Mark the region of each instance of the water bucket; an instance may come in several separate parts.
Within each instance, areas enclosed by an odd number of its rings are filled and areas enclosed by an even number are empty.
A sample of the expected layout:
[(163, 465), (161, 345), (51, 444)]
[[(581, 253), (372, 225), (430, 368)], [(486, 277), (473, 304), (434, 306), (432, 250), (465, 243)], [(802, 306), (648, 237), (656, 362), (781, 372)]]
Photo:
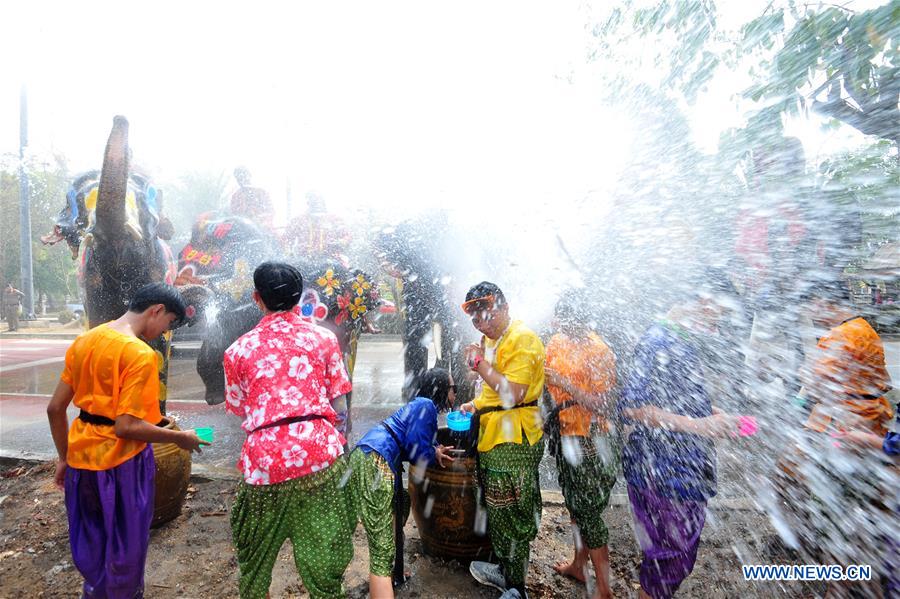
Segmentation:
[(448, 414), (447, 419), (447, 425), (450, 430), (456, 432), (466, 432), (470, 430), (472, 415), (470, 414), (457, 411), (453, 411)]
[[(173, 519), (180, 514), (185, 500), (191, 471), (191, 453), (172, 443), (153, 443), (153, 449), (156, 466), (154, 514), (151, 526), (156, 527)], [(162, 426), (172, 430), (180, 430), (171, 418), (165, 417)]]
[[(477, 503), (476, 459), (468, 456), (462, 449), (450, 451), (455, 460), (444, 469), (436, 464), (427, 468), (412, 466), (410, 470), (409, 485), (412, 512), (426, 553), (436, 556), (466, 560), (487, 559), (491, 551), (491, 544), (486, 528), (486, 513)], [(438, 444), (452, 445), (452, 433), (447, 427), (438, 430)]]

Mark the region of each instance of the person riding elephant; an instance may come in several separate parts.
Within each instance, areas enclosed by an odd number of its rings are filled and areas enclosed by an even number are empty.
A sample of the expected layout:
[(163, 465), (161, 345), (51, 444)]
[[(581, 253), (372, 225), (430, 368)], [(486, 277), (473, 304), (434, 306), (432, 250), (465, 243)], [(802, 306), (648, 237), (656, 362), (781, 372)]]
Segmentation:
[[(154, 282), (174, 283), (175, 263), (173, 255), (163, 238), (171, 237), (172, 226), (162, 214), (162, 194), (146, 176), (132, 172), (128, 142), (129, 123), (123, 116), (115, 116), (105, 151), (102, 170), (83, 173), (74, 179), (66, 195), (66, 203), (52, 232), (40, 238), (46, 246), (66, 240), (74, 259), (79, 259), (79, 279), (83, 287), (85, 309), (89, 328), (114, 320), (126, 312), (131, 296), (141, 287)], [(166, 384), (170, 333), (149, 342), (159, 355), (161, 388), (160, 395), (161, 412), (165, 412)]]
[(446, 369), (452, 373), (459, 388), (458, 397), (465, 400), (471, 396), (470, 382), (464, 374), (468, 371), (461, 348), (459, 323), (448, 296), (449, 273), (441, 262), (443, 240), (438, 238), (439, 227), (432, 221), (425, 219), (418, 221), (406, 221), (393, 228), (382, 231), (375, 240), (375, 251), (385, 272), (399, 280), (401, 287), (402, 310), (405, 324), (403, 333), (404, 355), (404, 383), (402, 393), (405, 402), (414, 399), (413, 391), (418, 388), (418, 379), (428, 368), (430, 347), (436, 350), (435, 365)]
[(179, 254), (178, 274), (174, 284), (191, 297), (189, 307), (191, 322), (195, 324), (202, 315), (206, 324), (206, 331), (197, 362), (197, 371), (206, 386), (206, 401), (212, 405), (224, 401), (224, 370), (222, 360), (225, 350), (240, 336), (256, 325), (262, 315), (252, 298), (253, 285), (252, 273), (259, 264), (278, 255), (277, 243), (272, 235), (247, 218), (216, 212), (207, 212), (200, 214), (192, 229), (191, 239)]
[[(251, 297), (253, 289), (252, 272), (262, 262), (283, 255), (274, 236), (246, 218), (210, 211), (200, 215), (192, 230), (191, 240), (180, 253), (178, 274), (175, 284), (193, 299), (190, 308), (192, 323), (204, 318), (207, 328), (197, 361), (197, 370), (204, 382), (208, 404), (220, 404), (225, 398), (224, 371), (222, 361), (225, 350), (239, 337), (256, 325), (262, 315)], [(286, 261), (296, 263), (304, 277), (308, 299), (300, 308), (310, 313), (305, 315), (334, 332), (338, 339), (348, 372), (352, 375), (359, 335), (367, 324), (366, 315), (377, 306), (378, 299), (374, 284), (363, 272), (346, 268), (339, 260), (325, 257), (294, 259), (288, 257)]]

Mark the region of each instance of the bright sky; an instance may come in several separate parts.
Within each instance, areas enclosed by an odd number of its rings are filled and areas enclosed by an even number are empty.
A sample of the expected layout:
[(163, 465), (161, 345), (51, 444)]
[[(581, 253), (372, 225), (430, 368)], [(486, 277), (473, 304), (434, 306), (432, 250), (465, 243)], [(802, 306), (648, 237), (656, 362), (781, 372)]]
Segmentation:
[(129, 117), (135, 160), (166, 175), (195, 168), (231, 169), (239, 163), (249, 166), (256, 179), (280, 197), (289, 176), (296, 196), (315, 188), (334, 206), (364, 203), (398, 206), (440, 203), (476, 205), (490, 199), (532, 198), (583, 193), (612, 180), (622, 147), (596, 142), (611, 129), (627, 145), (625, 125), (557, 76), (565, 73), (567, 63), (583, 55), (583, 21), (576, 5), (551, 4), (531, 9), (508, 3), (453, 3), (423, 7), (423, 3), (361, 4), (341, 9), (330, 3), (310, 3), (299, 9), (266, 3), (183, 3), (119, 3), (91, 11), (82, 3), (57, 4), (17, 3), (7, 21), (19, 23), (3, 54), (7, 68), (0, 89), (0, 153), (18, 151), (18, 80), (28, 83), (32, 152), (61, 151), (76, 169), (98, 167), (113, 114)]
[[(195, 168), (229, 172), (238, 164), (248, 165), (255, 179), (283, 203), (287, 179), (291, 181), (298, 213), (304, 192), (317, 189), (333, 207), (347, 209), (362, 204), (409, 211), (435, 205), (459, 208), (550, 206), (561, 199), (573, 201), (609, 188), (628, 153), (632, 132), (625, 117), (601, 105), (588, 78), (564, 79), (584, 65), (586, 13), (579, 2), (330, 3), (140, 2), (53, 2), (29, 1), (3, 7), (7, 27), (0, 45), (5, 69), (0, 86), (0, 153), (17, 153), (19, 84), (28, 84), (31, 153), (62, 152), (75, 170), (99, 167), (113, 114), (129, 117), (135, 160), (161, 179)], [(739, 73), (718, 76), (691, 116), (697, 144), (713, 152), (721, 129), (739, 124), (743, 116), (729, 98), (747, 82)], [(726, 16), (738, 24), (755, 15), (764, 1), (739, 9), (728, 6)], [(817, 144), (817, 124), (800, 126), (805, 142)]]

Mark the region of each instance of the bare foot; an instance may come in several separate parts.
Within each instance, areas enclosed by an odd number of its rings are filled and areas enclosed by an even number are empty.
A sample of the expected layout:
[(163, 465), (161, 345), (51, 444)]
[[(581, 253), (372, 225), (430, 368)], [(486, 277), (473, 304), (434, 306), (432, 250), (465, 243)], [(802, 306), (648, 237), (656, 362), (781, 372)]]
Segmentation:
[(571, 577), (583, 583), (586, 582), (583, 565), (573, 562), (559, 562), (553, 566), (555, 571), (562, 575)]

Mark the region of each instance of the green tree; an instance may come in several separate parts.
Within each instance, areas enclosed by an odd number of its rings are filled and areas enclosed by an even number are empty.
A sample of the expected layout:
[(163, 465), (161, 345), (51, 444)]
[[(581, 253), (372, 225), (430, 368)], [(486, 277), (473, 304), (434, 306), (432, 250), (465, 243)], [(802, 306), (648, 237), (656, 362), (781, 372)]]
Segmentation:
[[(33, 273), (35, 301), (42, 297), (59, 301), (79, 296), (76, 281), (76, 262), (67, 250), (59, 247), (46, 247), (41, 244), (40, 236), (52, 230), (59, 212), (65, 202), (65, 195), (68, 184), (68, 170), (63, 156), (56, 155), (46, 159), (30, 158), (26, 169), (29, 176)], [(11, 156), (0, 162), (0, 250), (0, 265), (4, 281), (11, 281), (20, 286), (19, 242), (20, 220), (19, 179), (16, 167), (17, 158)]]
[(763, 60), (755, 83), (745, 94), (755, 100), (773, 103), (785, 112), (811, 109), (847, 124), (865, 134), (887, 139), (900, 145), (900, 20), (900, 0), (891, 0), (883, 5), (863, 12), (856, 12), (845, 6), (823, 5), (806, 5), (799, 10), (793, 2), (788, 3), (794, 23), (790, 30), (785, 29), (785, 8), (776, 8), (774, 2), (765, 13), (745, 26), (742, 49), (746, 51), (772, 44), (772, 40), (783, 36), (784, 42), (770, 58)]

